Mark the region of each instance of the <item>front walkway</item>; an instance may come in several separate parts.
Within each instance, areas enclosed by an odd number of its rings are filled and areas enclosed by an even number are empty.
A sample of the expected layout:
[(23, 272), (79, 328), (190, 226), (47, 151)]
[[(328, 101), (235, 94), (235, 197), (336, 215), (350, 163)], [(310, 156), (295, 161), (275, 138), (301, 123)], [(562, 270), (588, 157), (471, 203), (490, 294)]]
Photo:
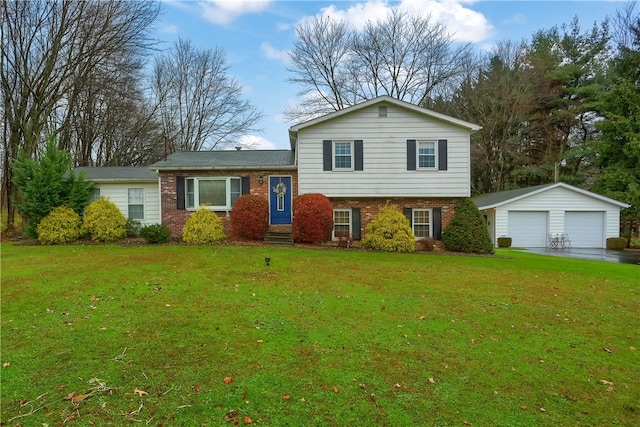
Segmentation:
[(528, 252), (545, 255), (593, 260), (597, 260), (609, 262), (640, 265), (640, 250), (631, 250), (627, 249), (622, 251), (596, 248), (567, 248), (563, 249), (541, 248), (527, 248), (523, 249)]

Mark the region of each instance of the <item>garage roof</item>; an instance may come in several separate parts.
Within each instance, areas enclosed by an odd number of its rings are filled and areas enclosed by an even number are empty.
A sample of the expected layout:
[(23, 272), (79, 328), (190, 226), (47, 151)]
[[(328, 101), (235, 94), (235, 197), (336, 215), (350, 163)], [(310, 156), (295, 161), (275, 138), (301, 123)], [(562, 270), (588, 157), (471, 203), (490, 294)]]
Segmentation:
[(631, 205), (582, 189), (560, 182), (557, 183), (545, 184), (541, 185), (481, 195), (474, 197), (473, 200), (477, 207), (481, 210), (494, 208), (537, 194), (559, 187), (567, 189), (617, 206), (621, 208), (627, 208)]

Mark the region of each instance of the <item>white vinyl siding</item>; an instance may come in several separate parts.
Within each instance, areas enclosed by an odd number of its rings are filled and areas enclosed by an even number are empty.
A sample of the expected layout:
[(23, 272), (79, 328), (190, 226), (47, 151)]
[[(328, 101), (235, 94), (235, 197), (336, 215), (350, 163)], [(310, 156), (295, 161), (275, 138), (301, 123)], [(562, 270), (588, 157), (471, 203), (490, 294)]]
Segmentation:
[(129, 189), (135, 188), (142, 189), (143, 197), (144, 220), (138, 220), (144, 225), (161, 224), (160, 209), (160, 201), (157, 181), (140, 182), (132, 182), (110, 183), (96, 182), (96, 187), (100, 195), (108, 199), (116, 205), (125, 217), (129, 218)]
[[(513, 237), (509, 235), (509, 211), (546, 211), (548, 216), (545, 237), (547, 233), (568, 233), (572, 246), (576, 248), (576, 238), (579, 244), (581, 238), (575, 230), (571, 234), (567, 228), (571, 226), (566, 223), (566, 212), (600, 212), (603, 218), (603, 234), (601, 242), (597, 247), (605, 247), (606, 238), (619, 236), (620, 207), (607, 202), (563, 187), (557, 187), (552, 189), (498, 206), (493, 217), (494, 237), (494, 244), (497, 244), (497, 238), (502, 236)], [(517, 242), (513, 241), (513, 247)]]
[[(351, 113), (299, 130), (297, 146), (299, 194), (320, 193), (330, 197), (470, 197), (470, 132), (466, 129), (442, 122), (394, 105), (388, 105), (386, 117), (380, 119), (378, 106), (374, 105)], [(363, 140), (363, 169), (347, 174), (323, 170), (323, 144), (324, 140)], [(409, 139), (423, 141), (447, 140), (447, 170), (426, 173), (407, 170), (407, 143)]]

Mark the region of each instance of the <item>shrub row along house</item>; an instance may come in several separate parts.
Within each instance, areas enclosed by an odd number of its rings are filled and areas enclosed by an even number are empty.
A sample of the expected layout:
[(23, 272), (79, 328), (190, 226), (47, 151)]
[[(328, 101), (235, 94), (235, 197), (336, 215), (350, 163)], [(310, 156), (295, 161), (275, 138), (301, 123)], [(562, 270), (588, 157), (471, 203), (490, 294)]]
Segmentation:
[[(257, 194), (269, 199), (269, 222), (271, 227), (287, 228), (292, 222), (292, 204), (295, 196), (312, 193), (323, 194), (330, 199), (334, 210), (334, 236), (347, 233), (360, 240), (367, 226), (377, 215), (381, 207), (392, 204), (403, 210), (409, 220), (415, 237), (440, 239), (441, 233), (453, 216), (458, 201), (470, 196), (470, 134), (480, 129), (478, 125), (441, 114), (386, 96), (382, 96), (342, 110), (293, 126), (289, 130), (290, 150), (248, 150), (177, 152), (147, 168), (77, 168), (90, 180), (96, 182), (98, 195), (109, 197), (127, 217), (146, 224), (161, 223), (170, 228), (173, 236), (179, 237), (185, 222), (191, 213), (203, 206), (219, 214), (230, 232), (228, 218), (235, 201), (243, 194)], [(618, 217), (610, 213), (607, 221), (619, 222), (619, 210), (623, 204), (618, 203)], [(612, 227), (605, 227), (607, 235), (603, 239), (617, 233)], [(498, 232), (503, 229), (493, 230), (494, 243)]]

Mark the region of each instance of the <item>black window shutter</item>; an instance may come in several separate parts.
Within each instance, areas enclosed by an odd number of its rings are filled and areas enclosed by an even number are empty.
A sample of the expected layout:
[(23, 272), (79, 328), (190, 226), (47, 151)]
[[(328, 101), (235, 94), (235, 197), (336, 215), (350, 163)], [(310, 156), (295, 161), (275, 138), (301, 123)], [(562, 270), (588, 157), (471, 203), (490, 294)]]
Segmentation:
[(447, 170), (447, 140), (445, 139), (440, 139), (442, 140), (438, 140), (438, 170)]
[(416, 140), (407, 140), (407, 170), (416, 170)]
[(432, 228), (433, 238), (437, 240), (441, 240), (442, 228), (442, 216), (440, 207), (432, 208)]
[(355, 160), (354, 165), (355, 165), (354, 169), (357, 171), (362, 171), (363, 169), (363, 140), (355, 140), (354, 143), (354, 148)]
[(410, 226), (412, 226), (412, 208), (403, 208), (403, 212), (404, 216), (408, 219)]
[(330, 140), (324, 140), (323, 143), (323, 170), (326, 171), (331, 171), (332, 169), (332, 141)]
[(242, 179), (241, 180), (242, 194), (249, 194), (250, 192), (250, 176), (244, 176), (240, 178)]
[(185, 178), (182, 176), (176, 176), (176, 187), (177, 209), (180, 210), (184, 210), (185, 208)]
[(361, 240), (361, 212), (360, 208), (352, 208), (351, 215), (352, 213), (352, 229), (353, 239), (356, 240)]

